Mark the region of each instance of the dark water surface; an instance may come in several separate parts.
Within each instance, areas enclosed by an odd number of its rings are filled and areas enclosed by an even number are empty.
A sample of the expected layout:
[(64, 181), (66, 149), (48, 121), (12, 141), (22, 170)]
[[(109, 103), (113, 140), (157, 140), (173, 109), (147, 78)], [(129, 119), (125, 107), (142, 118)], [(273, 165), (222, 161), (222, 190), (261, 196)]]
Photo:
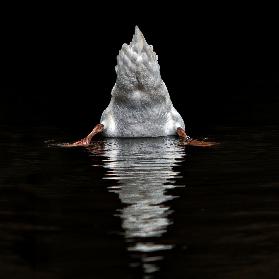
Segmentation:
[(68, 141), (70, 134), (66, 131), (49, 126), (26, 128), (18, 128), (2, 126), (0, 144), (0, 262), (1, 278), (193, 278), (279, 278), (279, 132), (276, 126), (250, 127), (216, 127), (217, 139), (221, 144), (213, 149), (202, 149), (180, 146), (176, 137), (149, 139), (98, 139), (89, 149), (81, 148), (66, 149), (48, 145), (53, 141), (58, 142)]

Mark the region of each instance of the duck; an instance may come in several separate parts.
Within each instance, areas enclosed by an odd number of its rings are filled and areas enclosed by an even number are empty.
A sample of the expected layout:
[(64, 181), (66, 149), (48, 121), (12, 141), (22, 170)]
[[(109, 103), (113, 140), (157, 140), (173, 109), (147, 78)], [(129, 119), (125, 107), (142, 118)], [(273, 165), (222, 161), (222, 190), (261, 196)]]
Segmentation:
[(185, 133), (185, 124), (182, 117), (173, 105), (166, 85), (161, 77), (157, 54), (153, 51), (153, 46), (148, 44), (143, 34), (137, 25), (135, 31), (130, 44), (124, 43), (118, 54), (115, 69), (117, 75), (115, 84), (112, 89), (110, 102), (106, 109), (102, 113), (100, 121), (86, 137), (73, 143), (72, 146), (88, 146), (95, 135), (100, 133), (105, 137), (128, 138), (151, 137), (157, 137), (177, 135), (187, 143), (192, 142), (192, 139)]

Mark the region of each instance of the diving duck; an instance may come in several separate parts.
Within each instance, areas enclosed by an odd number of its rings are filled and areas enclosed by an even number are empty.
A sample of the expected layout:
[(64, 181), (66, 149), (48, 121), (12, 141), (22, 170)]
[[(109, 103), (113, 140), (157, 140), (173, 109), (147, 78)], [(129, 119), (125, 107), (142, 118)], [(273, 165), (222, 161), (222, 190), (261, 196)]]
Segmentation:
[(116, 82), (112, 90), (110, 102), (108, 106), (103, 112), (101, 118), (100, 123), (96, 125), (90, 134), (83, 139), (72, 144), (72, 146), (88, 146), (95, 134), (100, 133), (107, 137), (157, 137), (162, 136), (177, 135), (186, 142), (194, 144), (198, 140), (193, 140), (186, 135), (184, 122), (181, 116), (173, 105), (167, 88), (160, 75), (160, 67), (158, 63), (158, 57), (154, 51), (152, 45), (149, 46), (140, 30), (136, 25), (134, 34), (130, 45), (124, 43), (117, 57), (117, 65), (115, 69), (117, 75)]

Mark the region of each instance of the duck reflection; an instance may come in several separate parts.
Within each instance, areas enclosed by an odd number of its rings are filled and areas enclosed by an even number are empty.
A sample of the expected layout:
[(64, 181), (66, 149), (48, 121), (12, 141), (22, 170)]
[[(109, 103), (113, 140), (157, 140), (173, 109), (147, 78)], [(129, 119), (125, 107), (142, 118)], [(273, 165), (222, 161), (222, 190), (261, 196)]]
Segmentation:
[(109, 187), (109, 191), (118, 194), (120, 199), (124, 206), (117, 215), (121, 217), (125, 236), (127, 243), (127, 248), (131, 253), (133, 260), (131, 266), (143, 268), (144, 278), (151, 278), (148, 276), (159, 269), (158, 263), (162, 259), (163, 251), (171, 249), (171, 245), (164, 243), (160, 243), (160, 237), (166, 232), (168, 227), (171, 223), (169, 216), (171, 212), (169, 201), (175, 198), (168, 190), (177, 187), (174, 183), (180, 173), (172, 168), (180, 163), (185, 158), (185, 152), (183, 147), (178, 145), (177, 139), (169, 137), (167, 138), (131, 139), (107, 139), (102, 146), (104, 162), (104, 166), (107, 170), (104, 179), (110, 179), (118, 181), (117, 185)]

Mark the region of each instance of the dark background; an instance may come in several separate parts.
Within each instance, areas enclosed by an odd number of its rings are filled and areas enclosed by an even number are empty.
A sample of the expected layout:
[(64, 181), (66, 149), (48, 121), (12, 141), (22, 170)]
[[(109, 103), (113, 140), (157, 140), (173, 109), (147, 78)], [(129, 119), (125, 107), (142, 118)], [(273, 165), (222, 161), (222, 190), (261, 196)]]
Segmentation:
[(0, 122), (24, 125), (43, 124), (70, 127), (79, 134), (89, 130), (98, 122), (101, 114), (108, 104), (116, 76), (114, 69), (118, 52), (123, 44), (131, 41), (135, 24), (139, 25), (148, 43), (153, 45), (159, 57), (162, 77), (168, 88), (174, 105), (182, 115), (191, 133), (206, 133), (208, 128), (218, 125), (261, 125), (278, 123), (278, 92), (279, 84), (277, 31), (278, 23), (273, 7), (251, 6), (223, 6), (171, 7), (167, 5), (153, 8), (142, 3), (127, 11), (125, 3), (118, 3), (117, 11), (109, 2), (106, 8), (65, 6), (66, 7), (27, 7), (17, 16), (11, 13), (2, 18), (2, 62), (0, 114)]
[[(199, 278), (210, 278), (234, 268), (236, 272), (244, 270), (254, 258), (262, 257), (255, 261), (256, 271), (251, 270), (252, 278), (265, 276), (277, 268), (278, 218), (278, 107), (279, 103), (278, 36), (278, 16), (276, 7), (248, 6), (216, 6), (197, 3), (196, 7), (161, 4), (154, 8), (142, 2), (125, 3), (117, 1), (117, 10), (107, 1), (105, 9), (98, 8), (96, 2), (88, 6), (65, 5), (61, 6), (26, 6), (18, 11), (1, 9), (0, 104), (1, 144), (1, 216), (2, 224), (0, 261), (5, 260), (0, 269), (9, 271), (20, 278), (38, 278), (36, 271), (60, 268), (57, 276), (110, 278), (120, 273), (128, 274), (125, 238), (110, 233), (120, 231), (121, 219), (115, 216), (116, 209), (124, 208), (117, 196), (109, 192), (104, 168), (96, 170), (94, 158), (85, 151), (47, 148), (44, 140), (69, 141), (85, 136), (99, 120), (102, 112), (109, 103), (111, 90), (115, 82), (116, 56), (123, 43), (131, 41), (135, 24), (140, 27), (148, 43), (153, 45), (159, 59), (162, 77), (168, 87), (173, 103), (184, 118), (188, 132), (194, 136), (210, 136), (221, 142), (220, 149), (208, 150), (187, 150), (187, 160), (177, 168), (183, 178), (182, 185), (187, 185), (186, 190), (176, 190), (181, 198), (171, 202), (173, 225), (161, 241), (171, 240), (176, 248), (169, 253), (161, 267), (164, 278), (179, 278), (180, 273)], [(48, 231), (54, 224), (60, 231)], [(97, 163), (102, 165), (102, 157), (96, 157)], [(18, 265), (17, 259), (23, 260), (23, 266)], [(30, 273), (26, 267), (31, 266)]]

